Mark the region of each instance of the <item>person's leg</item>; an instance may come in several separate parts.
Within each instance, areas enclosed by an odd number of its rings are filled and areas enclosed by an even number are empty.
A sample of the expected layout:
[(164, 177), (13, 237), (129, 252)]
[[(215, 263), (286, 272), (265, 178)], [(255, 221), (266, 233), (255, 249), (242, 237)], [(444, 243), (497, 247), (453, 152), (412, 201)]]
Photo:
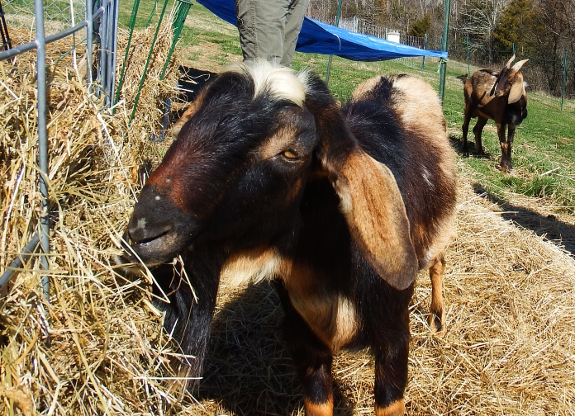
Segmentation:
[(289, 2), (285, 19), (285, 34), (283, 48), (283, 52), (281, 64), (285, 66), (291, 66), (293, 55), (297, 44), (297, 40), (302, 26), (303, 20), (309, 4), (309, 0), (289, 0)]
[(285, 1), (255, 0), (235, 0), (237, 19), (237, 23), (244, 60), (262, 58), (274, 63), (280, 63), (282, 57), (285, 32), (285, 20), (286, 12)]

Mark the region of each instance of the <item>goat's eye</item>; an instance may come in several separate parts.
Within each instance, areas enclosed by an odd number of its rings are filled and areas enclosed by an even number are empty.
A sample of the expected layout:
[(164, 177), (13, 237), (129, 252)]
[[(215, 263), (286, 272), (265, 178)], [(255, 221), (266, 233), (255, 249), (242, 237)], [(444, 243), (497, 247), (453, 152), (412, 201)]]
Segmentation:
[(286, 150), (280, 154), (285, 158), (290, 160), (294, 160), (298, 157), (296, 152), (292, 150)]

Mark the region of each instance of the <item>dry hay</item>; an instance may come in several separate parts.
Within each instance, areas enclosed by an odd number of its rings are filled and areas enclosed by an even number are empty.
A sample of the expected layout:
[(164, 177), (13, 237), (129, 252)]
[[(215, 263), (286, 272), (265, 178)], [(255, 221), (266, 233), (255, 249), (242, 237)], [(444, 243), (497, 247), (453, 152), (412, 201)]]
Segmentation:
[[(77, 71), (73, 69), (69, 54), (62, 59), (62, 53), (70, 49), (69, 38), (48, 46), (47, 68), (50, 87), (48, 127), (49, 145), (49, 163), (48, 182), (54, 225), (51, 241), (50, 269), (52, 296), (50, 305), (44, 301), (39, 286), (40, 277), (43, 273), (35, 260), (26, 264), (0, 299), (1, 356), (0, 373), (0, 414), (17, 414), (17, 408), (27, 414), (122, 414), (158, 406), (169, 393), (166, 389), (157, 394), (155, 379), (146, 380), (147, 375), (161, 376), (170, 350), (164, 348), (165, 338), (161, 340), (159, 317), (149, 310), (139, 288), (141, 281), (127, 281), (113, 272), (110, 260), (140, 185), (143, 167), (157, 159), (168, 143), (153, 144), (148, 139), (161, 111), (156, 106), (166, 96), (172, 96), (178, 69), (172, 62), (164, 82), (158, 81), (171, 40), (170, 22), (166, 22), (159, 37), (160, 42), (147, 73), (147, 79), (133, 123), (129, 126), (130, 108), (142, 71), (140, 64), (147, 58), (147, 50), (137, 47), (134, 58), (139, 68), (128, 67), (121, 103), (114, 116), (100, 111), (101, 100), (87, 94)], [(35, 230), (41, 199), (37, 189), (37, 144), (35, 72), (35, 53), (26, 53), (16, 57), (14, 65), (7, 61), (0, 62), (1, 86), (0, 166), (2, 233), (0, 241), (1, 273), (28, 241)], [(133, 45), (151, 45), (153, 30), (134, 34)], [(17, 45), (32, 36), (24, 30), (14, 30), (10, 32)], [(119, 45), (126, 45), (126, 34), (121, 35)]]
[[(222, 285), (199, 403), (188, 393), (182, 399), (170, 385), (176, 374), (167, 364), (175, 352), (161, 328), (161, 316), (150, 306), (147, 279), (128, 280), (116, 273), (111, 261), (141, 182), (141, 170), (148, 163), (156, 164), (166, 145), (149, 143), (150, 126), (160, 118), (158, 106), (170, 92), (176, 75), (161, 84), (157, 78), (164, 60), (156, 58), (132, 126), (128, 126), (130, 107), (139, 78), (137, 69), (125, 85), (124, 103), (113, 116), (98, 112), (99, 101), (85, 93), (74, 71), (65, 69), (66, 60), (51, 68), (50, 166), (49, 181), (53, 211), (57, 213), (51, 244), (52, 302), (43, 301), (39, 283), (42, 273), (36, 261), (27, 262), (0, 299), (1, 315), (0, 414), (92, 415), (97, 414), (177, 414), (200, 415), (302, 414), (301, 389), (276, 326), (283, 316), (276, 296), (267, 282), (237, 290)], [(526, 415), (571, 415), (575, 396), (575, 349), (572, 343), (575, 333), (575, 264), (569, 253), (522, 225), (517, 215), (508, 221), (500, 205), (464, 181), (460, 189), (458, 211), (458, 237), (449, 248), (445, 285), (447, 333), (434, 335), (425, 324), (431, 290), (426, 275), (420, 276), (412, 307), (412, 340), (406, 405), (411, 415)], [(19, 56), (14, 74), (8, 62), (1, 63), (2, 81), (1, 90), (0, 165), (2, 232), (0, 273), (26, 243), (35, 227), (40, 200), (36, 187), (34, 56)], [(372, 414), (373, 361), (366, 352), (340, 354), (334, 364), (336, 414)], [(140, 56), (131, 63), (140, 69), (148, 51), (141, 47)], [(147, 43), (153, 34), (145, 31), (132, 44)], [(573, 223), (564, 225), (575, 233)]]

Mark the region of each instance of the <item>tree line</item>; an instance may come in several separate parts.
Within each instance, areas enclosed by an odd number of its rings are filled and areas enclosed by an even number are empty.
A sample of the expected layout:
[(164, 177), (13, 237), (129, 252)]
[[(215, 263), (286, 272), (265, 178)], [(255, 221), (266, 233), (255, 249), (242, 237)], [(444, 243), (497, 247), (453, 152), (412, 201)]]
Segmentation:
[[(450, 58), (465, 61), (468, 49), (472, 64), (496, 69), (515, 52), (519, 59), (530, 59), (523, 71), (532, 89), (540, 90), (559, 96), (562, 87), (564, 52), (568, 54), (567, 82), (566, 90), (569, 95), (575, 95), (575, 13), (575, 0), (451, 0), (450, 15), (449, 46)], [(341, 17), (357, 17), (375, 25), (380, 25), (414, 36), (428, 35), (430, 49), (439, 49), (443, 30), (445, 0), (343, 0)], [(309, 10), (311, 16), (327, 22), (334, 22), (338, 4), (338, 0), (311, 0)]]

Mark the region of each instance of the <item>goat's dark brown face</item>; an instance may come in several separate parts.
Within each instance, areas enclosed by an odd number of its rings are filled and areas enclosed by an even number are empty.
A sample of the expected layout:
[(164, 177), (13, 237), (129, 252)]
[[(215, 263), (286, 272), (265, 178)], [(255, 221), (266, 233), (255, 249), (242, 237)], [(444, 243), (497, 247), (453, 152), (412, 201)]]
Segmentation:
[(516, 102), (524, 94), (523, 77), (521, 73), (519, 72), (522, 67), (528, 60), (523, 60), (518, 62), (511, 68), (511, 64), (515, 58), (515, 54), (508, 62), (506, 66), (499, 72), (497, 79), (493, 87), (490, 95), (495, 95), (496, 97), (504, 95), (510, 95), (510, 103)]
[[(126, 242), (143, 263), (151, 266), (170, 261), (187, 247), (208, 246), (213, 243), (226, 244), (242, 244), (248, 247), (287, 230), (277, 229), (283, 224), (291, 224), (285, 219), (298, 214), (298, 205), (305, 181), (305, 174), (311, 167), (312, 155), (318, 141), (313, 117), (303, 105), (304, 93), (302, 84), (294, 85), (302, 91), (288, 91), (283, 83), (280, 91), (274, 90), (274, 79), (263, 82), (241, 72), (226, 72), (207, 88), (197, 111), (185, 126), (166, 154), (161, 164), (150, 177), (142, 190), (125, 234)], [(293, 81), (298, 79), (290, 73)]]
[(509, 92), (510, 87), (511, 89), (510, 69), (506, 68), (503, 68), (498, 75), (490, 95), (493, 95), (497, 97)]

